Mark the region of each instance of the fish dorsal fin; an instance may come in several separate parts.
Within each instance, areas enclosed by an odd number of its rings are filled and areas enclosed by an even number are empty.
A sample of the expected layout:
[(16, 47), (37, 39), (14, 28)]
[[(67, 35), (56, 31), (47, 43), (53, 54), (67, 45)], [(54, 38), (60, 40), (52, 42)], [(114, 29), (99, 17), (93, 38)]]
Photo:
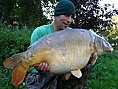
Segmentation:
[(26, 75), (27, 71), (29, 67), (26, 67), (22, 65), (22, 62), (20, 62), (14, 69), (12, 73), (12, 81), (15, 86), (17, 86), (21, 83), (22, 83)]
[(71, 72), (75, 77), (80, 78), (82, 75), (81, 71), (80, 70), (80, 69), (72, 71)]

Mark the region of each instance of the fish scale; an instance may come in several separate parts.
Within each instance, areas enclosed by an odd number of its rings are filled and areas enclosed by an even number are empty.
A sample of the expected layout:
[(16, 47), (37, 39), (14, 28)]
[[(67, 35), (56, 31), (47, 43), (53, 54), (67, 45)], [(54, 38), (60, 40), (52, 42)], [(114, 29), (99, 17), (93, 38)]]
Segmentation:
[[(46, 62), (48, 63), (50, 68), (49, 71), (55, 74), (72, 73), (75, 77), (79, 78), (82, 76), (81, 69), (85, 67), (87, 65), (88, 61), (91, 61), (92, 64), (94, 64), (98, 55), (102, 53), (107, 52), (113, 51), (113, 49), (109, 42), (108, 42), (104, 39), (93, 32), (85, 29), (70, 29), (72, 30), (67, 29), (66, 30), (58, 31), (45, 36), (36, 41), (33, 45), (29, 46), (27, 50), (21, 53), (17, 54), (15, 54), (5, 60), (3, 64), (7, 68), (13, 69), (12, 76), (12, 81), (15, 86), (17, 86), (22, 83), (24, 79), (29, 68), (29, 67), (33, 66), (37, 66), (39, 63)], [(20, 77), (17, 77), (18, 76)]]

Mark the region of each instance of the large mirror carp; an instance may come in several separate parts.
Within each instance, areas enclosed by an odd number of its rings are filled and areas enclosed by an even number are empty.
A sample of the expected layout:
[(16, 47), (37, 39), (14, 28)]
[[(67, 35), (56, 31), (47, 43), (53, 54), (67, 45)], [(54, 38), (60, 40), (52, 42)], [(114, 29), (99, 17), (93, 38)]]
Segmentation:
[(50, 34), (43, 37), (37, 41), (32, 45), (28, 47), (28, 49), (24, 52), (17, 54), (15, 54), (5, 60), (3, 64), (7, 68), (13, 69), (12, 76), (12, 81), (15, 86), (17, 86), (21, 83), (22, 83), (24, 79), (29, 68), (29, 67), (34, 66), (38, 66), (36, 65), (42, 62), (47, 62), (49, 65), (50, 69), (49, 71), (55, 74), (70, 73), (79, 78), (82, 76), (81, 70), (80, 69), (84, 68), (87, 64), (91, 56), (91, 63), (94, 64), (98, 55), (105, 52), (109, 52), (113, 50), (113, 49), (109, 42), (108, 42), (103, 38), (97, 35), (93, 32), (85, 29), (65, 29), (67, 30), (58, 31)]

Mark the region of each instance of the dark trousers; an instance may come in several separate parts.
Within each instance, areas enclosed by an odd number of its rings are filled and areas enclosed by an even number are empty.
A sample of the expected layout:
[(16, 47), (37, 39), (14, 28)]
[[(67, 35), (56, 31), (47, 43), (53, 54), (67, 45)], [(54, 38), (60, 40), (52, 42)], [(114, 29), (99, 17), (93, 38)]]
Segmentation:
[(63, 81), (65, 81), (65, 77), (64, 79), (65, 75), (63, 74), (64, 75), (59, 75), (48, 73), (42, 73), (36, 74), (28, 73), (26, 77), (26, 88), (29, 89), (62, 89), (63, 87), (61, 83)]
[(87, 89), (87, 81), (90, 70), (91, 69), (91, 65), (90, 64), (88, 65), (84, 68), (82, 70), (82, 74), (83, 74), (81, 78), (79, 78), (79, 79), (75, 77), (72, 75), (70, 76), (69, 80), (65, 80), (65, 75), (67, 74), (62, 74), (58, 75), (52, 74), (48, 72), (47, 73), (43, 72), (39, 73), (40, 74), (36, 74), (28, 73), (26, 77), (26, 85), (27, 89)]

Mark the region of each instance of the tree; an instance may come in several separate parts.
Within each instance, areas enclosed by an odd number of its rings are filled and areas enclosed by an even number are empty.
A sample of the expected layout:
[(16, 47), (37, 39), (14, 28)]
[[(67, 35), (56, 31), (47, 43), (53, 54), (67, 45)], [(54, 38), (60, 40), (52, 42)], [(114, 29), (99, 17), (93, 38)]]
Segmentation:
[(14, 1), (12, 0), (0, 0), (0, 11), (1, 15), (0, 19), (2, 22), (7, 21), (7, 23), (10, 16), (10, 14), (12, 10), (14, 5)]
[[(11, 24), (9, 25), (13, 25), (13, 21), (17, 21), (20, 24), (24, 26), (29, 26), (27, 27), (35, 26), (39, 26), (48, 22), (49, 20), (45, 17), (47, 16), (43, 15), (43, 11), (42, 9), (44, 5), (47, 6), (48, 6), (49, 1), (45, 0), (2, 0), (0, 3), (0, 9), (1, 7), (0, 13), (0, 17), (1, 15), (0, 19), (4, 24), (4, 21), (7, 25)], [(53, 0), (49, 2), (53, 3), (56, 2), (54, 1), (56, 0)]]
[(111, 44), (112, 42), (112, 46), (117, 49), (118, 47), (118, 15), (114, 15), (113, 17), (112, 15), (113, 22), (112, 20), (113, 24), (110, 28), (109, 26), (106, 32), (107, 32), (107, 35), (105, 37)]
[[(74, 19), (74, 24), (73, 22), (72, 27), (76, 28), (80, 28), (89, 29), (87, 30), (91, 29), (95, 31), (95, 32), (101, 36), (103, 36), (108, 39), (108, 41), (112, 40), (113, 39), (109, 39), (107, 36), (111, 33), (109, 32), (112, 32), (112, 29), (109, 28), (114, 27), (112, 26), (116, 24), (114, 24), (112, 16), (114, 16), (114, 14), (118, 14), (118, 10), (114, 9), (114, 5), (110, 4), (104, 4), (104, 6), (100, 6), (99, 1), (101, 0), (70, 0), (75, 4), (76, 8), (76, 15)], [(110, 38), (112, 38), (111, 36)]]

